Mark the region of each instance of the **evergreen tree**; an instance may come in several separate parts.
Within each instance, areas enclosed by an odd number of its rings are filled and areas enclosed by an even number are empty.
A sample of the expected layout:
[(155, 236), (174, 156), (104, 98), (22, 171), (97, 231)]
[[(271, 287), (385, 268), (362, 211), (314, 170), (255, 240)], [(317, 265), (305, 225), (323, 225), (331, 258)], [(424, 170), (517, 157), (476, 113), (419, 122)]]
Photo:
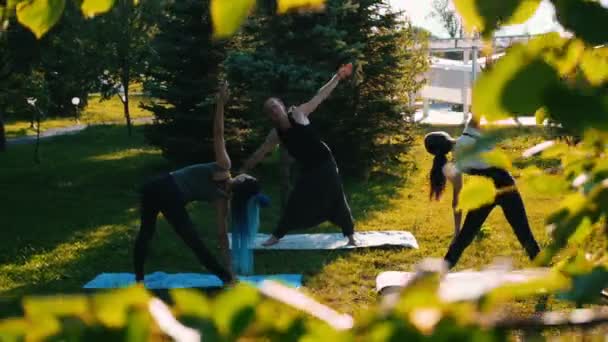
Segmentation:
[(243, 97), (239, 99), (243, 113), (257, 113), (257, 120), (265, 124), (254, 124), (259, 133), (268, 129), (268, 120), (261, 114), (263, 101), (270, 96), (279, 96), (290, 106), (308, 100), (331, 76), (342, 63), (355, 62), (356, 72), (352, 80), (343, 83), (335, 90), (333, 95), (312, 114), (312, 120), (334, 152), (341, 170), (352, 175), (365, 176), (375, 166), (383, 165), (393, 157), (406, 150), (410, 142), (409, 134), (403, 113), (407, 112), (407, 95), (417, 90), (422, 84), (415, 77), (427, 67), (426, 54), (420, 47), (425, 38), (401, 19), (400, 13), (392, 12), (386, 1), (378, 0), (345, 1), (328, 0), (325, 11), (321, 13), (275, 16), (273, 6), (262, 7), (245, 28), (244, 43), (247, 49), (231, 53), (226, 63), (226, 68), (233, 86)]
[[(159, 102), (145, 107), (154, 113), (156, 119), (154, 124), (146, 128), (146, 137), (153, 144), (161, 148), (166, 157), (181, 164), (213, 160), (212, 127), (214, 106), (215, 102), (214, 98), (221, 72), (221, 64), (225, 57), (225, 43), (211, 39), (212, 29), (209, 10), (209, 0), (177, 0), (166, 3), (158, 20), (158, 31), (152, 43), (152, 52), (145, 88)], [(229, 113), (227, 113), (226, 128), (228, 143), (233, 143), (234, 130)]]

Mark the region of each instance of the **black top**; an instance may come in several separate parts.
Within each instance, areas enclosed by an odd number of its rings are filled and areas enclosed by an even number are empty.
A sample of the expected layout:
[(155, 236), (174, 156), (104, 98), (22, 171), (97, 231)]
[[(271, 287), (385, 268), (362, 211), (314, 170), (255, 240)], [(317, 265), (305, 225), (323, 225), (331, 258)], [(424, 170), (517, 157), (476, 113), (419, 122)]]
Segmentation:
[(280, 141), (284, 145), (291, 156), (305, 168), (311, 168), (319, 165), (331, 158), (331, 152), (327, 145), (322, 141), (318, 132), (313, 128), (311, 124), (307, 125), (302, 125), (294, 120), (290, 112), (287, 116), (292, 127), (284, 131), (278, 128), (277, 131)]

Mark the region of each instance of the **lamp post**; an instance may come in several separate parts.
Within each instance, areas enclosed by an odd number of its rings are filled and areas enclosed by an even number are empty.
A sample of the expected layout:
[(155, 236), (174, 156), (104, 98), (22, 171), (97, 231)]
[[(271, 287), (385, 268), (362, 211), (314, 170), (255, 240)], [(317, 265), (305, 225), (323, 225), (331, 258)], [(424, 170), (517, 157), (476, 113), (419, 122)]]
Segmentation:
[(80, 115), (79, 111), (80, 111), (79, 105), (80, 103), (80, 98), (76, 97), (73, 97), (71, 101), (72, 103), (75, 107), (76, 122), (79, 123), (80, 123), (79, 119)]
[(36, 115), (35, 113), (36, 121), (36, 144), (34, 154), (34, 159), (37, 164), (40, 164), (39, 148), (40, 142), (40, 121), (43, 114), (41, 110), (36, 106), (37, 99), (32, 97), (30, 97), (26, 99), (27, 103), (34, 108)]

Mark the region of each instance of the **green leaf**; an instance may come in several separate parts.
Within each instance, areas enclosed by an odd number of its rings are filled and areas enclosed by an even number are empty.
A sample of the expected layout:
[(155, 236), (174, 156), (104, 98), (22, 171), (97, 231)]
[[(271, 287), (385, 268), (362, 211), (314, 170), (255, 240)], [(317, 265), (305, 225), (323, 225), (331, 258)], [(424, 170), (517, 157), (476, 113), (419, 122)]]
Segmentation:
[(542, 107), (536, 111), (534, 115), (536, 119), (536, 124), (539, 125), (543, 125), (546, 119), (549, 119), (549, 116), (547, 111), (546, 108)]
[(554, 268), (558, 270), (562, 273), (570, 277), (578, 275), (583, 275), (592, 272), (594, 266), (592, 262), (586, 257), (584, 252), (579, 250), (574, 255), (569, 257), (565, 260), (558, 263)]
[(191, 315), (196, 317), (205, 318), (211, 317), (212, 313), (212, 306), (208, 299), (196, 290), (188, 289), (171, 289), (170, 293), (175, 304), (175, 308), (183, 315)]
[(34, 297), (24, 298), (23, 305), (26, 315), (34, 317), (42, 315), (59, 316), (64, 316), (71, 315), (81, 317), (87, 314), (89, 309), (88, 299), (83, 296), (54, 296), (50, 297)]
[(570, 300), (575, 302), (580, 305), (580, 304), (595, 303), (600, 298), (602, 290), (608, 286), (608, 271), (603, 267), (594, 267), (591, 273), (573, 277), (571, 290), (560, 295), (557, 297), (560, 298)]
[(579, 244), (583, 243), (588, 236), (593, 232), (593, 227), (589, 218), (585, 217), (576, 229), (575, 231), (570, 237), (568, 241), (569, 244)]
[(324, 322), (318, 321), (311, 321), (308, 325), (306, 335), (301, 337), (302, 338), (298, 341), (305, 342), (330, 341), (335, 342), (352, 342), (353, 340), (352, 336), (346, 331), (338, 331), (334, 329), (330, 326)]
[(257, 289), (249, 285), (241, 283), (228, 291), (222, 293), (216, 297), (213, 306), (213, 318), (220, 332), (224, 336), (239, 336), (242, 331), (251, 323), (255, 314), (254, 308), (260, 301), (260, 296)]
[(16, 340), (14, 341), (21, 340), (25, 336), (28, 329), (29, 325), (26, 319), (18, 318), (10, 318), (8, 319), (0, 320), (0, 340), (9, 340), (7, 341)]
[(61, 331), (61, 325), (59, 321), (55, 317), (43, 315), (34, 318), (35, 324), (30, 325), (26, 333), (26, 341), (35, 341), (44, 340), (51, 336), (55, 335)]
[(524, 22), (532, 16), (536, 11), (541, 1), (539, 0), (505, 0), (499, 1), (477, 0), (454, 0), (454, 4), (458, 12), (462, 17), (466, 28), (470, 31), (480, 31), (485, 38), (490, 38), (492, 33), (501, 25), (519, 24)]
[(557, 84), (548, 89), (545, 95), (545, 100), (546, 106), (552, 118), (558, 121), (566, 128), (576, 131), (581, 131), (585, 129), (592, 128), (605, 131), (608, 130), (608, 94), (601, 88), (589, 89), (584, 91), (567, 87), (563, 85)]
[(541, 156), (544, 158), (557, 158), (568, 153), (569, 149), (568, 145), (564, 143), (560, 142), (556, 142), (555, 144), (541, 152)]
[(234, 34), (238, 29), (242, 23), (247, 17), (255, 4), (255, 0), (232, 0), (228, 1), (224, 0), (212, 0), (211, 5), (211, 13), (214, 30), (214, 37), (219, 38), (225, 38)]
[(497, 304), (507, 302), (512, 302), (517, 299), (526, 298), (536, 295), (543, 295), (561, 290), (566, 290), (570, 285), (569, 279), (557, 271), (551, 270), (547, 275), (535, 278), (529, 281), (521, 283), (506, 284), (496, 288), (489, 292), (482, 301), (484, 310), (494, 309)]
[(108, 11), (113, 7), (115, 0), (84, 0), (81, 6), (81, 10), (85, 16), (90, 18)]
[(404, 316), (414, 320), (413, 325), (420, 323), (424, 326), (424, 319), (418, 320), (415, 318), (417, 309), (437, 309), (441, 307), (441, 300), (439, 297), (439, 288), (442, 277), (444, 273), (438, 266), (443, 267), (443, 264), (436, 263), (434, 260), (429, 260), (432, 268), (422, 270), (418, 270), (418, 274), (414, 279), (410, 280), (405, 288), (401, 292), (397, 302), (393, 310), (395, 314), (402, 317)]
[(471, 176), (469, 180), (466, 181), (459, 195), (458, 208), (461, 210), (472, 210), (493, 203), (496, 195), (496, 190), (492, 180), (484, 177), (475, 176)]
[(481, 138), (477, 139), (473, 145), (468, 146), (457, 153), (456, 164), (459, 167), (461, 167), (471, 160), (481, 158), (481, 154), (488, 152), (488, 150), (494, 147), (503, 138), (498, 130), (486, 132)]
[(150, 299), (150, 294), (143, 288), (136, 286), (127, 288), (115, 290), (109, 292), (97, 294), (92, 297), (97, 319), (107, 326), (115, 328), (123, 328), (127, 323), (128, 311), (133, 307), (138, 307), (147, 310), (147, 306)]
[(147, 311), (142, 310), (140, 311), (134, 311), (129, 313), (128, 318), (126, 336), (126, 340), (130, 342), (139, 342), (137, 341), (145, 342), (150, 340), (151, 326), (152, 321), (150, 316)]
[(608, 30), (604, 29), (608, 19), (608, 9), (604, 8), (599, 2), (595, 1), (567, 0), (551, 0), (556, 8), (556, 15), (559, 22), (568, 30), (572, 32), (578, 37), (590, 44), (595, 45), (603, 44), (608, 42)]
[(492, 121), (509, 117), (513, 115), (529, 115), (535, 112), (544, 105), (544, 94), (549, 87), (560, 82), (557, 71), (553, 68), (539, 56), (531, 56), (525, 46), (515, 46), (487, 72), (483, 73), (475, 84), (472, 100), (476, 115), (483, 115), (487, 120)]
[(487, 72), (483, 73), (474, 86), (473, 99), (473, 105), (476, 115), (483, 115), (490, 121), (515, 116), (536, 114), (542, 116), (538, 120), (543, 120), (547, 115), (536, 112), (542, 108), (547, 109), (547, 113), (552, 117), (552, 113), (546, 108), (547, 93), (561, 84), (561, 77), (567, 76), (575, 69), (584, 50), (584, 46), (581, 41), (564, 39), (556, 33), (552, 33), (539, 36), (529, 41), (528, 45), (516, 45)]
[(608, 159), (602, 159), (597, 161), (592, 170), (594, 182), (600, 182), (607, 178), (608, 178)]
[(481, 153), (481, 157), (484, 162), (491, 166), (492, 166), (508, 170), (512, 168), (512, 163), (508, 156), (503, 152), (499, 150), (492, 150), (492, 151)]
[(277, 9), (278, 13), (283, 14), (291, 10), (295, 9), (316, 10), (316, 11), (324, 9), (325, 0), (278, 0), (278, 5)]
[(567, 39), (554, 32), (538, 36), (528, 42), (526, 46), (529, 56), (541, 56), (543, 60), (556, 69), (560, 76), (569, 76), (579, 64), (580, 59), (585, 51), (585, 47), (583, 42), (577, 39)]
[(59, 20), (63, 12), (65, 5), (65, 0), (29, 0), (18, 3), (16, 8), (17, 18), (19, 22), (33, 32), (35, 36), (39, 39), (53, 27)]
[(525, 180), (533, 190), (541, 194), (553, 196), (558, 196), (563, 194), (569, 188), (569, 184), (562, 176), (556, 175), (552, 175), (541, 173), (542, 174), (533, 175), (525, 177)]
[(547, 223), (551, 229), (551, 235), (552, 239), (550, 244), (542, 250), (536, 260), (539, 264), (544, 265), (548, 264), (555, 255), (568, 244), (570, 237), (575, 233), (577, 229), (587, 217), (590, 217), (592, 224), (595, 218), (591, 219), (590, 215), (593, 214), (588, 207), (588, 199), (583, 195), (579, 193), (575, 193), (567, 196), (560, 204), (558, 209), (547, 217)]
[(603, 83), (608, 82), (608, 48), (604, 47), (605, 48), (591, 49), (584, 52), (581, 63), (581, 68), (583, 72), (587, 79), (592, 85), (597, 86)]

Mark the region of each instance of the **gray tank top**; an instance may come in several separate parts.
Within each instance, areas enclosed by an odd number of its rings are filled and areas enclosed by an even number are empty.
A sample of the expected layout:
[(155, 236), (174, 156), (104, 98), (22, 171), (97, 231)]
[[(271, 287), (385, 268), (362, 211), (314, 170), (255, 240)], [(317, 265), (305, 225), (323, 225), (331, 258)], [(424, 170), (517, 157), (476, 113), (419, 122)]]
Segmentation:
[(196, 201), (203, 201), (210, 202), (218, 198), (227, 197), (226, 193), (219, 187), (217, 182), (213, 180), (213, 173), (225, 171), (214, 162), (210, 163), (196, 164), (171, 172), (171, 174), (187, 202)]

